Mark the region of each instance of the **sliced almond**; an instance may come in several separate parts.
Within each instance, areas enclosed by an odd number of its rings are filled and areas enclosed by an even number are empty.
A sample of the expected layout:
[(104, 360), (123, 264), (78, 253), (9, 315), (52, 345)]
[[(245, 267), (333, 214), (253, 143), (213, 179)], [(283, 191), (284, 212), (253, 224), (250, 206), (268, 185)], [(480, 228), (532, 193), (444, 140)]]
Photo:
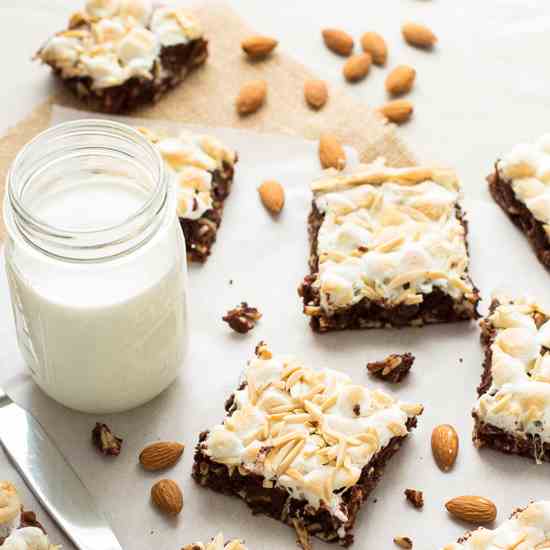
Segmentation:
[(495, 520), (497, 515), (497, 508), (493, 502), (483, 497), (475, 496), (461, 496), (452, 499), (445, 504), (446, 508), (451, 515), (458, 519), (475, 524), (484, 524), (489, 523)]
[(241, 46), (242, 50), (252, 59), (260, 59), (265, 57), (271, 53), (275, 49), (278, 44), (277, 40), (267, 36), (259, 35), (254, 35), (242, 41)]
[(184, 451), (184, 445), (177, 442), (171, 442), (166, 441), (162, 442), (155, 442), (145, 447), (139, 455), (139, 461), (143, 468), (149, 471), (157, 471), (171, 467), (177, 463)]
[(236, 100), (236, 106), (237, 110), (240, 115), (247, 115), (255, 112), (264, 104), (267, 94), (267, 83), (263, 80), (255, 80), (247, 82), (243, 85)]
[(414, 110), (411, 102), (403, 99), (391, 101), (379, 108), (379, 112), (389, 120), (392, 122), (399, 124), (406, 122), (411, 116)]
[(356, 82), (366, 78), (372, 63), (372, 56), (368, 53), (364, 53), (355, 55), (349, 58), (344, 65), (343, 72), (344, 77), (350, 82)]
[(433, 429), (431, 439), (432, 454), (439, 468), (445, 472), (449, 471), (453, 466), (457, 458), (459, 447), (459, 439), (456, 431), (451, 425), (445, 424), (437, 426)]
[(386, 90), (393, 95), (405, 94), (411, 90), (415, 80), (416, 74), (415, 69), (407, 65), (399, 65), (392, 70), (387, 77), (385, 83)]
[(387, 45), (383, 37), (379, 34), (375, 32), (365, 32), (361, 38), (361, 43), (363, 50), (371, 55), (373, 63), (381, 66), (385, 64), (387, 59), (388, 53)]
[(258, 189), (260, 198), (265, 207), (272, 213), (277, 214), (281, 211), (284, 205), (285, 199), (284, 189), (279, 182), (272, 180), (265, 180)]
[(345, 166), (346, 162), (346, 154), (338, 138), (333, 134), (322, 134), (319, 141), (319, 156), (321, 165), (325, 169), (330, 168), (334, 168), (341, 171)]
[(353, 50), (354, 44), (353, 38), (346, 32), (339, 29), (329, 28), (322, 31), (323, 40), (328, 48), (335, 53), (342, 56), (349, 56)]
[(175, 481), (167, 479), (163, 479), (153, 485), (151, 492), (151, 496), (153, 503), (157, 506), (159, 510), (168, 515), (175, 516), (179, 514), (183, 507), (183, 494), (179, 486)]
[(411, 539), (408, 537), (399, 536), (401, 537), (395, 537), (393, 540), (396, 545), (402, 548), (407, 549), (409, 550), (413, 548), (413, 544)]
[(326, 84), (323, 80), (313, 79), (305, 81), (304, 88), (304, 93), (305, 99), (309, 106), (315, 109), (321, 109), (326, 103), (328, 99), (328, 89)]
[(409, 44), (417, 47), (429, 49), (433, 47), (437, 41), (437, 37), (427, 26), (417, 23), (409, 22), (402, 25), (402, 34), (404, 38)]

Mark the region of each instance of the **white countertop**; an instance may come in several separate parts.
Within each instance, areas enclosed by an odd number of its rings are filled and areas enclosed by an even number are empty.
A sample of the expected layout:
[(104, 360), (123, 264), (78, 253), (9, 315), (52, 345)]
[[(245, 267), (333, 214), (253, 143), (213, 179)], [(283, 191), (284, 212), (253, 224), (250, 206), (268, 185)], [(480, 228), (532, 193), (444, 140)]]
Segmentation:
[[(281, 47), (334, 84), (343, 85), (340, 69), (343, 61), (326, 50), (320, 40), (321, 27), (342, 27), (358, 39), (363, 31), (375, 30), (386, 36), (390, 52), (388, 66), (408, 62), (418, 70), (415, 88), (408, 98), (415, 104), (415, 117), (398, 131), (419, 158), (455, 167), (463, 181), (471, 207), (474, 277), (487, 295), (492, 285), (522, 281), (527, 290), (543, 297), (547, 276), (518, 232), (488, 202), (484, 179), (498, 155), (519, 141), (533, 139), (549, 131), (550, 107), (548, 60), (548, 39), (550, 28), (550, 3), (533, 0), (452, 1), (400, 0), (370, 2), (318, 0), (314, 2), (232, 0), (233, 7), (260, 32), (278, 37)], [(377, 537), (408, 534), (421, 543), (416, 547), (441, 547), (467, 528), (448, 520), (442, 510), (443, 498), (473, 492), (494, 498), (499, 506), (499, 521), (532, 498), (549, 497), (541, 481), (548, 482), (549, 465), (538, 467), (528, 460), (475, 451), (469, 440), (471, 422), (468, 418), (480, 372), (480, 354), (476, 329), (462, 326), (455, 331), (466, 344), (457, 349), (465, 363), (447, 359), (435, 344), (454, 331), (438, 327), (428, 329), (431, 338), (422, 342), (417, 332), (386, 332), (364, 354), (358, 336), (343, 336), (344, 347), (328, 350), (335, 338), (320, 339), (311, 357), (328, 361), (330, 352), (341, 362), (358, 361), (356, 377), (360, 382), (368, 382), (363, 369), (371, 354), (412, 345), (423, 357), (415, 372), (415, 383), (398, 391), (404, 396), (424, 399), (436, 387), (438, 393), (452, 387), (454, 399), (438, 399), (447, 406), (427, 412), (409, 448), (392, 466), (375, 496), (380, 500), (361, 517), (365, 524), (354, 548), (363, 549)], [(0, 57), (4, 63), (0, 132), (14, 124), (50, 93), (49, 71), (29, 61), (42, 40), (61, 28), (79, 0), (4, 0), (0, 5)], [(146, 493), (141, 494), (154, 478), (140, 478), (130, 501), (120, 494), (120, 512), (112, 504), (117, 495), (117, 472), (134, 468), (135, 456), (128, 456), (111, 469), (93, 455), (85, 469), (85, 478), (99, 477), (93, 493), (105, 498), (116, 530), (124, 533), (126, 542), (133, 524), (140, 537), (146, 527), (151, 539), (137, 541), (133, 548), (178, 549), (198, 536), (185, 509), (180, 524), (169, 523), (147, 509)], [(244, 505), (219, 497), (211, 509), (202, 502), (190, 505), (202, 515), (212, 514), (230, 536), (242, 535), (232, 531), (231, 522), (247, 521), (250, 550), (261, 548), (261, 529), (280, 535), (281, 546), (292, 547), (293, 536), (269, 520), (249, 518)], [(142, 437), (172, 437), (163, 427), (162, 413), (181, 394), (190, 399), (194, 393), (183, 380), (165, 396), (140, 411), (119, 416), (115, 426), (122, 432), (137, 421), (144, 423), (138, 437), (129, 436), (128, 446), (140, 446)], [(460, 430), (462, 449), (456, 472), (443, 478), (433, 465), (427, 444), (432, 426), (440, 422), (454, 423)], [(72, 414), (70, 431), (52, 425), (55, 436), (76, 465), (85, 460), (91, 451), (82, 443), (92, 420), (85, 415)], [(209, 420), (221, 418), (223, 400), (252, 348), (256, 335), (230, 352), (232, 371), (219, 380), (218, 400), (210, 404)], [(440, 39), (434, 52), (418, 51), (402, 43), (399, 27), (404, 20), (415, 20), (429, 25)], [(376, 106), (385, 100), (384, 81), (387, 71), (374, 66), (365, 82), (348, 87), (351, 93)], [(64, 411), (30, 386), (21, 392), (41, 413), (42, 422), (54, 421)], [(426, 490), (427, 508), (421, 514), (406, 507), (396, 487), (404, 489), (405, 485)], [(186, 462), (169, 474), (184, 480), (186, 490), (194, 491), (188, 478), (194, 433), (186, 433)], [(272, 318), (258, 336), (270, 338), (283, 353), (284, 335), (271, 336), (279, 326)], [(298, 334), (292, 334), (290, 346), (315, 342), (298, 320)], [(0, 453), (0, 478), (18, 478), (4, 456)], [(518, 257), (500, 256), (498, 246), (505, 247), (511, 240)], [(496, 247), (484, 227), (498, 228)], [(494, 218), (494, 226), (483, 226), (484, 210)], [(491, 259), (496, 266), (493, 273), (479, 270)], [(202, 531), (204, 540), (219, 530), (214, 521), (209, 532)], [(11, 365), (1, 366), (0, 383), (4, 382)], [(222, 328), (216, 327), (229, 346), (235, 345)], [(226, 297), (236, 302), (243, 298), (234, 291)], [(53, 537), (73, 548), (52, 529)], [(251, 293), (261, 301), (260, 288)], [(379, 546), (391, 548), (390, 538)], [(148, 525), (140, 525), (144, 513)], [(539, 487), (526, 492), (525, 487)]]

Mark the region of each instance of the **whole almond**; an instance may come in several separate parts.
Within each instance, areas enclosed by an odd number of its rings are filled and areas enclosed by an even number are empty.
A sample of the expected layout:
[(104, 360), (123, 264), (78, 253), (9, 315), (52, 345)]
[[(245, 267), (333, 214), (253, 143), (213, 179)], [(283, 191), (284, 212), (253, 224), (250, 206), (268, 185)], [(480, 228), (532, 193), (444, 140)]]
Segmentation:
[(445, 506), (449, 513), (456, 518), (461, 520), (476, 524), (482, 524), (489, 523), (495, 520), (497, 515), (497, 508), (493, 502), (485, 498), (477, 496), (460, 496), (448, 501)]
[(309, 106), (315, 109), (321, 109), (326, 103), (328, 99), (328, 89), (326, 84), (323, 80), (313, 79), (305, 81), (304, 88), (304, 93), (305, 99)]
[(353, 50), (354, 44), (353, 38), (346, 32), (339, 29), (329, 28), (322, 31), (322, 36), (326, 46), (335, 53), (342, 56), (349, 56)]
[(441, 470), (445, 472), (449, 471), (455, 463), (457, 457), (459, 446), (459, 439), (456, 431), (451, 425), (446, 424), (435, 427), (432, 432), (431, 441), (432, 453), (436, 463)]
[(386, 90), (393, 95), (397, 95), (406, 93), (410, 91), (414, 83), (416, 75), (415, 69), (407, 65), (399, 65), (392, 70), (387, 77), (385, 83)]
[(277, 40), (267, 36), (259, 35), (254, 35), (242, 41), (241, 46), (242, 50), (252, 59), (260, 59), (265, 57), (271, 53), (275, 49), (278, 44)]
[(355, 55), (349, 58), (344, 65), (343, 72), (344, 77), (350, 82), (356, 82), (365, 78), (369, 71), (373, 59), (369, 53), (364, 53)]
[(184, 445), (177, 442), (166, 442), (155, 442), (145, 447), (139, 455), (139, 459), (140, 463), (145, 470), (152, 471), (156, 471), (172, 467), (180, 458), (184, 451)]
[(163, 479), (154, 484), (151, 490), (151, 497), (153, 502), (159, 509), (159, 510), (168, 515), (175, 516), (179, 514), (183, 507), (183, 495), (181, 490), (175, 481), (167, 479)]
[(413, 112), (413, 105), (409, 101), (402, 99), (401, 99), (388, 102), (379, 108), (379, 112), (389, 120), (392, 122), (399, 124), (406, 122), (411, 116)]
[(237, 110), (240, 115), (247, 115), (255, 112), (264, 104), (267, 94), (267, 83), (263, 80), (254, 80), (246, 83), (242, 86), (240, 91), (236, 100), (236, 106)]
[(346, 154), (338, 138), (332, 134), (324, 134), (320, 136), (319, 145), (319, 156), (320, 162), (323, 168), (333, 168), (340, 170), (344, 168), (346, 163)]
[(387, 59), (388, 53), (387, 45), (383, 37), (379, 34), (375, 32), (365, 32), (361, 38), (361, 43), (363, 50), (371, 55), (373, 63), (381, 66), (385, 64)]
[(402, 34), (405, 40), (411, 45), (422, 48), (432, 48), (437, 41), (437, 37), (426, 25), (410, 22), (404, 24), (402, 27)]
[(265, 207), (272, 213), (277, 214), (282, 210), (285, 200), (284, 189), (279, 182), (272, 180), (265, 180), (258, 189), (260, 198)]

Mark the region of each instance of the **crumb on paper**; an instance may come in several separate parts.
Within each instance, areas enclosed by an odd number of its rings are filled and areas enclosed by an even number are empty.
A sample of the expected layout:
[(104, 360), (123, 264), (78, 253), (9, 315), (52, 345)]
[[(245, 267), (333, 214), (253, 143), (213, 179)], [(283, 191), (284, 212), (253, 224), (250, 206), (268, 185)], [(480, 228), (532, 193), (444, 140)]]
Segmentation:
[(228, 311), (222, 319), (235, 331), (241, 334), (245, 334), (254, 328), (257, 322), (262, 316), (262, 315), (257, 308), (251, 307), (245, 302), (243, 302), (235, 308)]
[(391, 354), (381, 361), (369, 362), (367, 365), (367, 369), (369, 373), (378, 378), (393, 383), (399, 383), (407, 376), (416, 358), (410, 353), (405, 353), (403, 354)]
[(396, 545), (402, 548), (408, 549), (408, 550), (412, 549), (413, 545), (413, 544), (412, 540), (408, 537), (402, 536), (398, 537), (395, 537), (393, 540)]
[(423, 492), (418, 490), (412, 489), (406, 489), (404, 493), (407, 499), (415, 508), (419, 509), (423, 507), (424, 503)]
[(116, 437), (111, 430), (106, 424), (97, 423), (92, 432), (92, 440), (94, 445), (103, 455), (110, 456), (118, 456), (121, 451), (123, 439)]

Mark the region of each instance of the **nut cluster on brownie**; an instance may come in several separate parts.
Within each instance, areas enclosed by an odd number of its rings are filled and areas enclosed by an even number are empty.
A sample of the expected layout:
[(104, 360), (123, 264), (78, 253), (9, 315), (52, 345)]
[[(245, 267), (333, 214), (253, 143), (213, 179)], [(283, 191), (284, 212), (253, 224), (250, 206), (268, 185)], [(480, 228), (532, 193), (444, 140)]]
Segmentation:
[(535, 250), (539, 259), (545, 266), (550, 268), (550, 134), (546, 134), (533, 143), (524, 143), (516, 145), (510, 152), (502, 157), (495, 165), (495, 173), (489, 177), (490, 191), (496, 201), (527, 236)]
[(534, 301), (526, 298), (513, 299), (500, 297), (494, 300), (488, 317), (482, 321), (482, 340), (485, 346), (485, 370), (480, 388), (480, 396), (473, 412), (476, 422), (475, 441), (478, 446), (487, 445), (509, 453), (529, 455), (539, 460), (550, 460), (550, 314)]
[(243, 542), (237, 539), (225, 542), (224, 538), (221, 532), (208, 543), (206, 544), (199, 542), (184, 546), (181, 550), (247, 550), (247, 547), (243, 543)]
[(193, 15), (180, 8), (154, 7), (151, 0), (87, 0), (84, 11), (75, 13), (70, 19), (68, 30), (60, 32), (48, 40), (37, 53), (38, 58), (52, 67), (55, 72), (78, 96), (96, 103), (98, 107), (111, 112), (129, 109), (145, 102), (158, 99), (166, 89), (175, 85), (184, 77), (187, 71), (205, 60), (207, 55), (207, 44), (203, 37), (202, 27)]
[(383, 158), (369, 165), (362, 165), (347, 174), (329, 173), (312, 184), (314, 198), (310, 221), (311, 254), (310, 259), (311, 276), (306, 277), (300, 289), (306, 314), (311, 316), (313, 328), (322, 331), (347, 328), (412, 325), (477, 318), (479, 295), (468, 273), (469, 261), (466, 238), (467, 228), (460, 208), (461, 186), (453, 172), (422, 167), (394, 168), (385, 165)]
[[(274, 356), (263, 342), (257, 348), (255, 357), (247, 364), (243, 383), (228, 402), (226, 419), (202, 435), (195, 459), (194, 477), (202, 484), (223, 492), (238, 483), (232, 480), (226, 487), (219, 486), (224, 476), (232, 476), (236, 469), (242, 477), (242, 491), (234, 492), (244, 498), (254, 510), (271, 515), (278, 500), (284, 508), (283, 517), (276, 517), (288, 523), (296, 516), (313, 535), (348, 545), (352, 539), (351, 530), (359, 507), (380, 474), (374, 464), (380, 465), (398, 449), (400, 440), (407, 436), (423, 409), (421, 405), (404, 403), (379, 390), (371, 391), (363, 386), (355, 385), (347, 375), (331, 369), (314, 370), (305, 366), (295, 358)], [(246, 476), (259, 480), (263, 490), (278, 492), (270, 511), (256, 506), (252, 492), (248, 501)], [(319, 512), (331, 518), (323, 533), (319, 525)], [(286, 500), (295, 502), (290, 511), (283, 505)], [(354, 493), (362, 495), (353, 500)], [(221, 464), (225, 468), (217, 474)], [(308, 523), (308, 514), (314, 519)]]
[(442, 550), (492, 550), (497, 548), (518, 549), (541, 549), (550, 547), (550, 501), (538, 501), (532, 503), (522, 510), (518, 510), (507, 520), (494, 529), (489, 529), (481, 527), (468, 533), (457, 542), (446, 545)]
[(4, 548), (7, 550), (60, 550), (60, 547), (49, 543), (48, 537), (41, 528), (34, 525), (27, 525), (25, 521), (26, 514), (22, 514), (22, 504), (16, 488), (14, 485), (6, 481), (0, 481), (0, 548)]
[(224, 201), (229, 194), (233, 180), (234, 166), (237, 161), (237, 154), (212, 136), (200, 135), (184, 131), (175, 136), (166, 136), (144, 128), (139, 128), (140, 132), (153, 143), (163, 158), (173, 181), (177, 197), (177, 211), (186, 241), (188, 258), (193, 261), (205, 261), (211, 251), (221, 219)]

